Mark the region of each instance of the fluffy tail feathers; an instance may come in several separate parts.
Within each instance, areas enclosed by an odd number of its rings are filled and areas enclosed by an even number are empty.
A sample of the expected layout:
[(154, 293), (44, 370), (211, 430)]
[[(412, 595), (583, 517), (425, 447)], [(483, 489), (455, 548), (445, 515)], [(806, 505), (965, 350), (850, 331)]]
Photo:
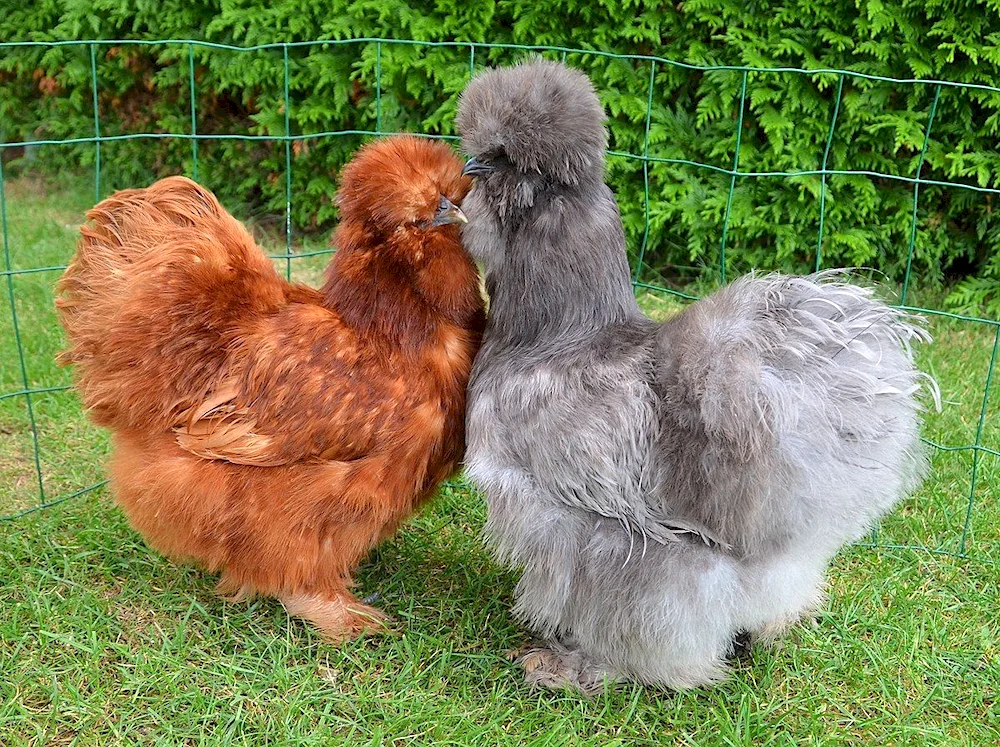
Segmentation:
[(59, 282), (56, 305), (59, 319), (67, 334), (70, 346), (58, 357), (62, 364), (75, 364), (77, 384), (86, 405), (100, 424), (148, 423), (148, 418), (168, 417), (183, 392), (199, 388), (225, 350), (226, 328), (249, 311), (273, 308), (284, 301), (284, 282), (241, 224), (228, 214), (210, 191), (183, 177), (168, 177), (147, 188), (119, 191), (87, 212), (88, 223), (82, 227), (75, 256)]
[(664, 371), (660, 373), (681, 421), (702, 439), (701, 467), (715, 487), (712, 497), (694, 510), (700, 520), (720, 533), (721, 539), (747, 549), (761, 539), (760, 527), (781, 524), (774, 512), (802, 509), (798, 495), (816, 496), (817, 503), (839, 504), (841, 513), (857, 516), (856, 534), (920, 481), (925, 460), (919, 437), (919, 391), (925, 383), (936, 405), (940, 401), (936, 383), (914, 366), (912, 344), (930, 340), (920, 318), (875, 299), (870, 289), (842, 282), (842, 273), (831, 271), (807, 277), (774, 275), (745, 277), (690, 307), (663, 327)]
[(200, 227), (205, 229), (228, 216), (211, 193), (184, 177), (169, 177), (148, 188), (121, 190), (87, 212), (88, 223), (81, 227), (76, 255), (57, 286), (60, 296), (56, 303), (60, 319), (74, 346), (61, 357), (64, 362), (74, 362), (104, 336), (101, 331), (127, 297), (127, 289), (136, 278), (167, 261), (157, 249), (175, 239), (179, 229)]
[(693, 305), (667, 326), (674, 351), (668, 358), (676, 368), (676, 381), (690, 401), (696, 402), (706, 431), (738, 444), (746, 458), (768, 445), (781, 424), (798, 417), (793, 395), (797, 393), (824, 398), (831, 419), (843, 421), (844, 409), (866, 408), (882, 398), (910, 399), (919, 391), (921, 381), (928, 383), (936, 402), (938, 395), (935, 383), (913, 366), (912, 343), (931, 340), (918, 317), (874, 299), (870, 289), (839, 281), (842, 272), (829, 271), (811, 276), (747, 276)]

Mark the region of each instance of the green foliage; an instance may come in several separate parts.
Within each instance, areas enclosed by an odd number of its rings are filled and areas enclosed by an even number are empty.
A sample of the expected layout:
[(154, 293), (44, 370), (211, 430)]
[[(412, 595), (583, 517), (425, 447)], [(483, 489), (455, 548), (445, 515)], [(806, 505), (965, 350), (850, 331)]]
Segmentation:
[[(632, 258), (644, 246), (642, 280), (668, 282), (718, 274), (724, 222), (728, 274), (756, 268), (802, 271), (838, 265), (873, 266), (898, 281), (909, 263), (926, 284), (968, 278), (949, 299), (968, 312), (1000, 311), (1000, 232), (993, 217), (996, 194), (924, 184), (916, 195), (910, 177), (1000, 188), (1000, 92), (921, 83), (894, 84), (832, 73), (749, 73), (737, 166), (744, 172), (779, 174), (827, 169), (869, 174), (737, 177), (730, 196), (743, 77), (739, 70), (702, 71), (671, 64), (570, 53), (566, 60), (591, 74), (608, 111), (612, 151), (607, 173), (622, 207)], [(690, 64), (841, 69), (877, 76), (934, 79), (990, 86), (1000, 81), (1000, 4), (995, 0), (752, 0), (689, 0), (675, 5), (647, 1), (505, 0), (495, 3), (388, 0), (215, 0), (150, 2), (146, 0), (38, 0), (0, 17), (0, 38), (11, 40), (187, 39), (246, 46), (325, 39), (348, 40), (366, 37), (554, 46), (653, 55)], [(191, 132), (191, 59), (194, 63), (196, 127), (201, 134), (249, 134), (262, 139), (150, 139), (104, 142), (100, 150), (105, 189), (148, 182), (155, 175), (193, 170), (197, 148), (198, 178), (228, 202), (259, 213), (282, 214), (286, 204), (286, 170), (291, 168), (292, 220), (296, 232), (327, 230), (337, 215), (332, 201), (338, 169), (369, 132), (413, 131), (451, 137), (456, 99), (473, 69), (523, 58), (519, 49), (356, 42), (288, 47), (289, 127), (294, 138), (286, 165), (285, 136), (284, 59), (281, 47), (239, 52), (185, 44), (95, 45), (100, 134)], [(53, 48), (6, 48), (0, 58), (0, 120), (7, 141), (88, 137), (95, 133), (90, 46)], [(60, 167), (94, 163), (98, 150), (86, 143), (47, 148), (44, 158)]]

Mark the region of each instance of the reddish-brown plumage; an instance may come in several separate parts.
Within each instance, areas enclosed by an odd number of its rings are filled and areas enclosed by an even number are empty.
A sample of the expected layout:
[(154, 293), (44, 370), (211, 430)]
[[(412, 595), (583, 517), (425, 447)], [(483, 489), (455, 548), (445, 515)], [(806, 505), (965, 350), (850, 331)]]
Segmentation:
[(336, 640), (378, 623), (382, 615), (350, 595), (351, 571), (374, 544), (388, 535), (454, 471), (464, 449), (465, 388), (485, 320), (475, 266), (461, 245), (456, 224), (432, 225), (441, 195), (458, 204), (469, 187), (457, 159), (445, 145), (411, 137), (397, 137), (367, 145), (342, 172), (341, 223), (333, 240), (337, 248), (321, 290), (285, 282), (240, 223), (227, 214), (211, 193), (183, 177), (166, 178), (145, 189), (120, 191), (90, 211), (75, 258), (60, 281), (57, 307), (71, 344), (61, 360), (75, 365), (77, 386), (93, 420), (114, 431), (111, 473), (114, 492), (134, 527), (163, 554), (222, 572), (219, 589), (234, 596), (270, 594)]

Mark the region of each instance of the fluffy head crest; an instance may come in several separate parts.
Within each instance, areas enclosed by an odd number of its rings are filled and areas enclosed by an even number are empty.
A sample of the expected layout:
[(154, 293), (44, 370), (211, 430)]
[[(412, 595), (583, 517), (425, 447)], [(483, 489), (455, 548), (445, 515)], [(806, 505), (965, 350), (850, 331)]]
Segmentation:
[(371, 142), (361, 148), (351, 161), (343, 167), (340, 176), (341, 184), (337, 197), (342, 221), (359, 222), (386, 233), (404, 225), (429, 221), (434, 217), (441, 195), (458, 205), (471, 187), (470, 179), (461, 175), (462, 163), (445, 143), (408, 135), (399, 135)]
[(488, 161), (505, 158), (520, 172), (536, 172), (566, 184), (575, 184), (584, 179), (602, 175), (607, 136), (603, 125), (604, 113), (593, 86), (587, 76), (560, 63), (537, 60), (510, 67), (488, 70), (476, 76), (462, 94), (458, 107), (457, 124), (465, 151), (479, 160)]

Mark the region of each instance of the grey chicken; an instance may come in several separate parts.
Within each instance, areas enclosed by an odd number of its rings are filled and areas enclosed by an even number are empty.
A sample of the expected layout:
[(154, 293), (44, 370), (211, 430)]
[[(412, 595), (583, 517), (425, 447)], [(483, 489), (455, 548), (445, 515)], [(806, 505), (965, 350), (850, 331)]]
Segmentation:
[(632, 680), (673, 688), (694, 687), (722, 680), (742, 639), (770, 639), (821, 604), (826, 567), (842, 545), (857, 539), (919, 483), (927, 463), (918, 433), (921, 408), (916, 397), (925, 377), (913, 366), (911, 343), (929, 339), (916, 317), (889, 307), (833, 272), (806, 277), (745, 276), (661, 324), (644, 317), (634, 298), (617, 204), (603, 177), (606, 136), (600, 104), (587, 76), (555, 63), (537, 61), (477, 75), (461, 97), (457, 121), (475, 185), (462, 205), (470, 223), (463, 228), (463, 242), (484, 268), (490, 301), (487, 330), (469, 382), (466, 470), (488, 499), (487, 539), (502, 560), (522, 570), (514, 612), (545, 642), (520, 657), (529, 683), (591, 691), (606, 681)]

